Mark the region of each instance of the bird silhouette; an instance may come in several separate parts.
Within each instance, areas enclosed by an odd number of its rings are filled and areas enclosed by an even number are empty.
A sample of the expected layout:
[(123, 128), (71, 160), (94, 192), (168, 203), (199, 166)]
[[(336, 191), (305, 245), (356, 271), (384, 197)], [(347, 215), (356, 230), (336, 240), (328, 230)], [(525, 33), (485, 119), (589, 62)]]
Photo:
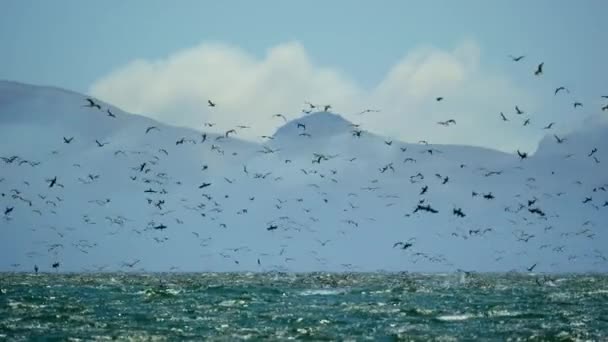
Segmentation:
[(89, 104), (85, 106), (88, 107), (93, 107), (98, 109), (101, 110), (101, 106), (98, 104), (92, 99), (91, 98), (87, 98), (86, 100)]
[(556, 135), (554, 135), (554, 137), (556, 140), (558, 144), (560, 144), (566, 141), (568, 139), (564, 138), (560, 138)]
[(63, 140), (65, 144), (70, 144), (74, 138), (72, 137), (69, 138), (63, 137)]
[(161, 130), (157, 127), (155, 126), (151, 126), (147, 128), (146, 129), (145, 134), (147, 134), (151, 131), (153, 130), (157, 130), (159, 131)]
[(278, 117), (282, 118), (286, 123), (287, 121), (286, 117), (282, 114), (276, 114), (272, 116), (274, 117)]
[(534, 75), (539, 76), (543, 74), (543, 70), (544, 62), (541, 62), (537, 67), (536, 72), (535, 70)]
[(569, 93), (569, 90), (563, 86), (559, 86), (561, 87), (556, 88), (554, 92), (554, 95), (556, 95), (561, 91), (567, 91), (565, 92)]
[(208, 106), (211, 107), (215, 107), (216, 105), (215, 103), (210, 100), (208, 100)]
[(524, 55), (518, 56), (509, 55), (509, 57), (513, 60), (511, 61), (518, 62), (524, 58), (526, 57)]
[(462, 217), (460, 218), (467, 216), (463, 213), (461, 208), (456, 208), (454, 209), (453, 210), (453, 215), (457, 216), (458, 217)]
[(405, 250), (413, 246), (413, 244), (409, 242), (401, 242), (401, 241), (393, 244), (393, 248), (401, 247), (400, 248), (400, 249)]
[(96, 143), (98, 147), (103, 147), (109, 143), (102, 143), (97, 140), (95, 140)]
[(542, 129), (551, 129), (555, 123), (556, 122), (552, 122), (550, 123), (546, 126)]
[(528, 156), (527, 152), (521, 152), (518, 150), (517, 149), (517, 153), (521, 160), (526, 159)]

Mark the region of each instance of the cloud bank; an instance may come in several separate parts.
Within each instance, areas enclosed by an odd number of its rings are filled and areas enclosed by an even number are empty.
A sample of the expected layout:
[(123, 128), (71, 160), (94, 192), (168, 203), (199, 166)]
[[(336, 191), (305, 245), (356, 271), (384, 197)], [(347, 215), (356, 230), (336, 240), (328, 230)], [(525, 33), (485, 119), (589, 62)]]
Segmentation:
[[(258, 58), (234, 46), (216, 43), (204, 43), (195, 47), (176, 52), (159, 60), (135, 60), (94, 82), (89, 91), (92, 95), (118, 106), (127, 111), (139, 113), (169, 124), (202, 129), (205, 122), (215, 123), (214, 130), (223, 131), (238, 125), (250, 125), (251, 129), (240, 137), (251, 139), (272, 133), (283, 122), (272, 115), (282, 113), (290, 119), (302, 115), (301, 110), (306, 108), (305, 100), (320, 105), (331, 104), (334, 111), (374, 132), (413, 142), (423, 139), (435, 143), (465, 144), (494, 148), (510, 152), (518, 148), (534, 149), (542, 134), (541, 130), (522, 130), (519, 125), (506, 125), (499, 120), (498, 112), (510, 113), (515, 102), (533, 111), (538, 105), (524, 90), (514, 85), (506, 75), (490, 72), (482, 69), (480, 48), (474, 41), (466, 41), (448, 51), (429, 46), (419, 47), (409, 52), (388, 71), (382, 81), (371, 89), (365, 89), (336, 68), (315, 65), (302, 45), (297, 42), (290, 42), (270, 48), (263, 58)], [(449, 119), (457, 120), (457, 126), (443, 127), (436, 123)], [(380, 109), (378, 113), (357, 114), (366, 109)], [(215, 102), (217, 107), (208, 107), (207, 100)], [(437, 96), (445, 97), (442, 102), (434, 101)]]

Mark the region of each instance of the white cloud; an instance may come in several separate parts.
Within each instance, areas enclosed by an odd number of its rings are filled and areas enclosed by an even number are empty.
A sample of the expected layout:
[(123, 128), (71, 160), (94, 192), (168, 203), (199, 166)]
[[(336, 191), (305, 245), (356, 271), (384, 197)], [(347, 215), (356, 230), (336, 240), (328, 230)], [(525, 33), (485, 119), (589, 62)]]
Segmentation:
[[(204, 122), (215, 122), (219, 129), (228, 129), (239, 124), (251, 125), (253, 130), (240, 136), (249, 138), (272, 133), (282, 122), (271, 115), (283, 112), (289, 119), (299, 116), (306, 100), (321, 104), (331, 103), (335, 111), (354, 121), (363, 123), (368, 130), (408, 141), (428, 140), (432, 142), (478, 145), (510, 151), (522, 147), (532, 148), (540, 138), (540, 132), (522, 131), (519, 125), (506, 125), (499, 121), (498, 112), (511, 110), (514, 103), (525, 103), (529, 109), (534, 109), (535, 103), (523, 90), (514, 86), (506, 76), (483, 71), (480, 63), (481, 49), (472, 41), (466, 41), (450, 52), (431, 47), (420, 47), (410, 52), (389, 71), (378, 85), (372, 89), (364, 89), (334, 68), (314, 66), (301, 43), (293, 42), (279, 45), (268, 50), (264, 58), (258, 59), (238, 48), (223, 44), (204, 44), (172, 54), (166, 58), (154, 61), (136, 60), (100, 79), (91, 86), (90, 93), (125, 110), (146, 115), (166, 123), (202, 129)], [(458, 126), (448, 128), (437, 126), (436, 121), (454, 118)], [(362, 116), (354, 114), (366, 108), (378, 108), (383, 111)], [(217, 103), (217, 108), (207, 107), (208, 98)], [(441, 95), (446, 99), (438, 103), (433, 99)]]

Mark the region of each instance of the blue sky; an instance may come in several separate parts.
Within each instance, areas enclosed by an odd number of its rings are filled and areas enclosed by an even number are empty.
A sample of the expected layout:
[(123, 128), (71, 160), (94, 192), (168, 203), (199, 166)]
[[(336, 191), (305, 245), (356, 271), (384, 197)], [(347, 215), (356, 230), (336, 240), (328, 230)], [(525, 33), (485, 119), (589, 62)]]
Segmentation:
[[(594, 108), (599, 107), (599, 96), (608, 93), (605, 62), (608, 58), (608, 48), (603, 43), (608, 24), (604, 18), (608, 5), (605, 1), (568, 2), (564, 1), (517, 1), (499, 2), (477, 1), (384, 1), (380, 2), (344, 1), (266, 1), (262, 2), (240, 1), (209, 2), (205, 1), (86, 1), (9, 1), (3, 2), (0, 14), (0, 40), (2, 48), (1, 79), (57, 86), (95, 95), (131, 111), (149, 112), (151, 117), (173, 124), (192, 127), (192, 119), (174, 117), (167, 108), (191, 107), (191, 101), (167, 100), (165, 105), (134, 103), (94, 87), (99, 80), (137, 60), (153, 61), (170, 60), (171, 54), (205, 44), (218, 43), (234, 47), (253, 58), (263, 59), (269, 49), (290, 42), (299, 42), (313, 66), (330, 68), (363, 91), (370, 91), (387, 78), (387, 72), (412, 52), (428, 46), (444, 51), (458, 49), (462, 42), (471, 41), (480, 51), (478, 73), (501, 79), (521, 93), (529, 93), (540, 85), (529, 76), (538, 62), (545, 61), (543, 94), (552, 95), (553, 88), (563, 84), (573, 91), (572, 100), (591, 101)], [(538, 103), (528, 104), (536, 111), (545, 110), (542, 123), (552, 120), (552, 115), (562, 115), (561, 120), (572, 120), (572, 113), (554, 113), (564, 107), (555, 107), (551, 96)], [(472, 140), (462, 137), (438, 138), (438, 142), (472, 144), (511, 150), (515, 147), (505, 142), (493, 144), (487, 140)], [(514, 133), (508, 140), (521, 139), (521, 145), (534, 145), (542, 136), (535, 132), (522, 137)], [(525, 54), (527, 64), (518, 69), (506, 57), (510, 54)], [(521, 95), (480, 94), (484, 97), (508, 97), (509, 108), (500, 107), (500, 111), (510, 110)], [(128, 89), (121, 89), (123, 79), (107, 83), (106, 88), (120, 88), (121, 95), (133, 97)], [(377, 132), (406, 139), (397, 132), (371, 125)], [(495, 108), (481, 106), (478, 111), (495, 115)], [(477, 88), (488, 88), (487, 83), (480, 82)], [(199, 96), (204, 105), (207, 96)], [(420, 111), (413, 104), (410, 110)]]
[(564, 1), (517, 1), (499, 2), (477, 1), (384, 1), (380, 2), (346, 1), (265, 1), (261, 2), (241, 1), (181, 1), (177, 3), (166, 1), (54, 1), (11, 0), (3, 2), (0, 14), (0, 39), (3, 48), (0, 78), (61, 86), (79, 91), (86, 91), (92, 82), (105, 73), (136, 58), (155, 58), (206, 41), (221, 41), (237, 45), (259, 56), (270, 46), (290, 40), (300, 40), (318, 64), (336, 66), (363, 84), (369, 85), (378, 81), (391, 65), (410, 48), (424, 44), (449, 48), (465, 37), (477, 40), (486, 54), (484, 62), (499, 68), (506, 55), (521, 53), (548, 59), (569, 83), (577, 82), (599, 92), (608, 87), (599, 75), (608, 58), (608, 47), (603, 43), (608, 26), (605, 16), (608, 6), (605, 1), (568, 2)]

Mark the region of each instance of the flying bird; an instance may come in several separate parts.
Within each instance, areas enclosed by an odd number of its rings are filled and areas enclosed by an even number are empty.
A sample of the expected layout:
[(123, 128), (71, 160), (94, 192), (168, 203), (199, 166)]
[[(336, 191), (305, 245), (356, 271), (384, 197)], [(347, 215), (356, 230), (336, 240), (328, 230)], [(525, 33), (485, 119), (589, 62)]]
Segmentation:
[(101, 110), (101, 106), (94, 101), (93, 99), (89, 98), (88, 98), (85, 100), (89, 102), (89, 104), (85, 106), (88, 107), (94, 107), (100, 110)]
[(456, 121), (454, 119), (450, 119), (446, 121), (440, 121), (436, 123), (443, 126), (449, 126), (451, 124), (456, 124)]
[(552, 122), (550, 123), (546, 126), (542, 129), (551, 129), (555, 123), (556, 122)]
[(274, 117), (278, 117), (282, 118), (286, 123), (287, 121), (286, 117), (282, 114), (276, 114), (272, 116)]
[(500, 112), (500, 117), (501, 115), (502, 120), (506, 122), (507, 121), (509, 121), (506, 117), (503, 112)]
[(598, 150), (597, 148), (593, 148), (592, 150), (588, 155), (588, 157), (590, 157), (594, 155)]
[(400, 249), (405, 250), (413, 246), (413, 244), (409, 242), (401, 242), (401, 241), (393, 244), (393, 248), (401, 247), (400, 248)]
[(541, 62), (537, 67), (536, 72), (535, 70), (534, 75), (538, 76), (542, 74), (543, 74), (543, 70), (544, 62)]
[(65, 144), (70, 144), (74, 138), (75, 137), (71, 137), (69, 138), (63, 137), (63, 140)]
[(49, 182), (49, 188), (51, 188), (57, 184), (57, 178), (55, 175), (55, 177), (51, 179), (47, 179), (47, 182)]
[(520, 110), (518, 106), (515, 106), (516, 112), (518, 115), (524, 114), (524, 110), (523, 112), (521, 109)]
[(157, 127), (155, 126), (151, 126), (147, 128), (145, 132), (145, 134), (146, 134), (153, 130), (159, 130), (159, 131), (161, 130)]
[(114, 114), (109, 110), (111, 109), (107, 109), (107, 111), (106, 111), (109, 117), (116, 118), (115, 114)]
[(517, 149), (517, 153), (521, 160), (526, 159), (528, 156), (527, 152), (521, 152), (518, 150)]
[(102, 147), (108, 144), (109, 143), (102, 143), (97, 140), (95, 140), (96, 143), (98, 147)]
[(511, 55), (508, 56), (513, 60), (511, 61), (518, 62), (524, 58), (525, 58), (525, 55), (517, 56), (518, 57)]
[(215, 103), (210, 100), (208, 100), (208, 106), (211, 107), (215, 107), (216, 105)]
[(568, 139), (566, 138), (561, 138), (556, 135), (554, 135), (554, 137), (556, 140), (558, 144), (560, 144), (566, 141)]
[(460, 218), (467, 216), (463, 213), (461, 208), (456, 208), (454, 209), (453, 210), (453, 215), (457, 216), (458, 217), (462, 217)]
[(562, 92), (562, 90), (567, 92), (568, 94), (569, 92), (569, 90), (563, 86), (559, 86), (561, 87), (556, 88), (554, 92), (554, 95), (557, 95), (561, 90)]
[(580, 102), (575, 102), (574, 101), (573, 106), (576, 110), (577, 107), (583, 107), (583, 104)]

